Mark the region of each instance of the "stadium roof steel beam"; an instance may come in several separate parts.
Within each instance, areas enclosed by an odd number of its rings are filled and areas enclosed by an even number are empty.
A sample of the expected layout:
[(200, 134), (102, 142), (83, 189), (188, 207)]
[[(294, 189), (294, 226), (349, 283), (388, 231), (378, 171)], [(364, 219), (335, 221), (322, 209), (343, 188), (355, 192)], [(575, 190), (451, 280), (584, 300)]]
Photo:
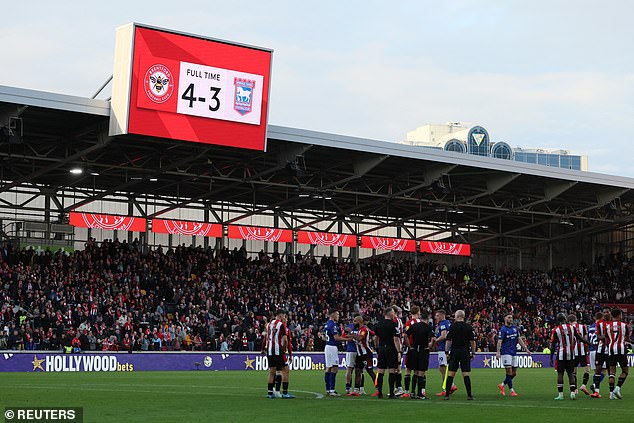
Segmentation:
[[(561, 219), (572, 219), (577, 226), (558, 236), (583, 231), (606, 230), (625, 224), (634, 211), (634, 179), (554, 168), (358, 138), (270, 125), (268, 129), (268, 152), (262, 152), (128, 135), (115, 137), (103, 148), (98, 148), (97, 129), (107, 126), (110, 110), (109, 102), (0, 86), (0, 116), (9, 116), (21, 109), (25, 124), (25, 142), (17, 147), (0, 144), (1, 178), (6, 191), (0, 194), (0, 209), (16, 207), (16, 213), (36, 211), (40, 202), (33, 190), (46, 189), (51, 214), (77, 209), (99, 199), (133, 206), (131, 210), (144, 215), (146, 204), (152, 207), (148, 214), (156, 217), (180, 208), (207, 210), (214, 219), (236, 222), (255, 214), (276, 215), (283, 225), (318, 230), (341, 223), (342, 231), (370, 233), (392, 226), (399, 226), (404, 233), (424, 239), (453, 235), (478, 242), (478, 248), (496, 247), (500, 235), (518, 240), (534, 240), (551, 236), (541, 228)], [(70, 176), (64, 166), (75, 161), (94, 168), (99, 176)], [(130, 178), (158, 176), (159, 181), (150, 184)], [(2, 195), (7, 193), (25, 195), (17, 201)], [(302, 166), (288, 166), (300, 156)]]
[(541, 220), (536, 222), (503, 232), (504, 233), (498, 233), (478, 239), (471, 242), (474, 244), (479, 244), (488, 241), (496, 239), (500, 237), (506, 237), (519, 232), (523, 232), (529, 229), (535, 228), (549, 223), (554, 223), (550, 220)]
[[(193, 198), (184, 200), (166, 208), (153, 213), (151, 217), (155, 217), (176, 209), (180, 208), (197, 201), (205, 200), (220, 193), (234, 190), (238, 187), (246, 183), (250, 184), (254, 184), (257, 179), (274, 173), (286, 167), (291, 162), (292, 158), (305, 153), (312, 147), (308, 145), (302, 146), (291, 146), (290, 148), (286, 149), (277, 157), (278, 165), (255, 174), (245, 179), (236, 179), (234, 184), (219, 189), (215, 191), (211, 190), (207, 193), (197, 196)], [(198, 177), (197, 175), (192, 175), (192, 179)], [(212, 175), (211, 180), (215, 179)]]
[(480, 198), (492, 195), (522, 175), (518, 173), (510, 173), (512, 174), (500, 175), (494, 176), (486, 178), (486, 190), (480, 193), (464, 198), (460, 201), (455, 204), (457, 205), (464, 204), (468, 204)]
[(540, 204), (554, 200), (556, 198), (577, 184), (577, 181), (572, 181), (562, 182), (556, 181), (544, 187), (544, 193), (543, 198), (523, 205), (517, 208), (513, 208), (512, 211), (517, 211), (521, 210), (530, 209), (534, 206)]
[[(181, 166), (190, 162), (192, 158), (184, 158), (156, 171), (151, 172), (146, 179), (131, 179), (119, 185), (105, 191), (96, 194), (76, 204), (66, 207), (64, 211), (70, 211), (100, 199), (108, 195), (123, 191), (126, 189), (132, 188), (137, 185), (147, 181), (147, 179), (160, 176), (171, 169), (176, 169)], [(194, 159), (195, 160), (206, 155), (211, 149), (205, 149), (198, 154)]]
[[(395, 194), (380, 195), (377, 199), (344, 210), (339, 214), (344, 215), (351, 214), (375, 205), (380, 204), (384, 201), (410, 193), (424, 187), (430, 186), (435, 181), (442, 176), (447, 174), (457, 166), (455, 165), (441, 166), (433, 166), (429, 169), (426, 169), (423, 182), (399, 191)], [(318, 223), (324, 219), (317, 219), (309, 223), (312, 225)]]
[(102, 133), (99, 137), (97, 143), (89, 147), (74, 153), (54, 163), (39, 169), (29, 174), (11, 182), (0, 186), (0, 193), (30, 181), (38, 177), (46, 174), (76, 160), (80, 159), (94, 151), (104, 148), (111, 140), (111, 138), (106, 136)]
[(571, 232), (550, 237), (542, 241), (532, 244), (527, 248), (533, 248), (538, 246), (556, 242), (557, 241), (568, 239), (583, 234), (589, 234), (605, 232), (617, 228), (625, 227), (634, 223), (634, 216), (628, 216), (626, 217), (619, 218), (612, 222), (601, 224), (603, 225), (588, 226)]

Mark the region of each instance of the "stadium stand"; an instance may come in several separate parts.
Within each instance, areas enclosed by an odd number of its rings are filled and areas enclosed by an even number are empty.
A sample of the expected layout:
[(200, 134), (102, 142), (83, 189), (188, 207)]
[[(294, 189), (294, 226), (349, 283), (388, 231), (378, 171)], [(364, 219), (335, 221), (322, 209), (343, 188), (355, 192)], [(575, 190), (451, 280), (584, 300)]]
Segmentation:
[(591, 268), (583, 265), (575, 269), (554, 269), (549, 272), (462, 266), (450, 268), (436, 260), (422, 262), (377, 258), (354, 262), (345, 262), (326, 257), (266, 255), (263, 251), (256, 258), (248, 258), (245, 250), (209, 249), (181, 246), (165, 251), (159, 248), (142, 255), (139, 242), (114, 241), (88, 242), (83, 250), (68, 254), (15, 249), (8, 243), (0, 244), (0, 329), (0, 349), (51, 350), (257, 350), (261, 341), (260, 332), (267, 317), (279, 307), (290, 310), (289, 322), (294, 351), (322, 350), (322, 341), (318, 335), (330, 307), (339, 307), (345, 320), (360, 312), (375, 318), (387, 304), (399, 304), (406, 310), (415, 303), (432, 310), (443, 308), (450, 311), (463, 307), (477, 332), (480, 351), (494, 351), (495, 336), (505, 314), (512, 311), (523, 328), (528, 344), (534, 352), (546, 347), (555, 316), (561, 311), (576, 312), (582, 321), (589, 321), (593, 311), (605, 302), (633, 303), (631, 279), (634, 273), (634, 262), (621, 256), (599, 257)]

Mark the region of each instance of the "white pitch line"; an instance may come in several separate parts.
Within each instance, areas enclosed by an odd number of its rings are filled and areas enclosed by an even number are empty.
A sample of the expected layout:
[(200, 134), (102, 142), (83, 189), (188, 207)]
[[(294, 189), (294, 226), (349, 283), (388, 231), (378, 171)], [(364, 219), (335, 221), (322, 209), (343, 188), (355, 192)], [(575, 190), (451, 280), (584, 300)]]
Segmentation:
[[(102, 388), (100, 384), (82, 384), (80, 388), (81, 390), (85, 390), (109, 392), (131, 392), (154, 393), (158, 392), (163, 393), (188, 394), (193, 392), (179, 391), (166, 391), (162, 388), (166, 387), (207, 388), (234, 389), (238, 389), (243, 390), (247, 389), (254, 390), (263, 390), (262, 388), (248, 387), (236, 387), (205, 385), (171, 385), (167, 384), (159, 385), (153, 384), (150, 386), (161, 388), (156, 390), (123, 389), (118, 389)], [(53, 385), (44, 386), (24, 385), (11, 385), (14, 387), (38, 389), (62, 389), (67, 390), (69, 386)], [(323, 399), (324, 395), (316, 392), (300, 390), (291, 390), (291, 393), (296, 392), (310, 394), (315, 396), (315, 399)], [(243, 396), (243, 395), (224, 393), (212, 393), (201, 391), (195, 393), (199, 395), (205, 395), (238, 396)], [(146, 386), (141, 384), (117, 384), (117, 386), (126, 386), (131, 387)]]

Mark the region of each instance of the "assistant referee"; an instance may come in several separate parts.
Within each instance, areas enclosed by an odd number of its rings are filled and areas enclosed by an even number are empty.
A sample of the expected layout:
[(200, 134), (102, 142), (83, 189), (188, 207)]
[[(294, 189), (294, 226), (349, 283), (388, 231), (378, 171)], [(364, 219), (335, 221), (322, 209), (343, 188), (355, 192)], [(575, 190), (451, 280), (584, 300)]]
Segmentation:
[[(453, 383), (456, 372), (460, 368), (463, 376), (468, 400), (473, 400), (470, 377), (471, 367), (470, 361), (473, 359), (476, 346), (475, 339), (475, 333), (471, 325), (465, 323), (465, 313), (462, 309), (455, 312), (455, 321), (451, 326), (447, 334), (447, 346), (446, 350), (449, 351), (448, 364), (448, 374), (446, 387), (451, 388)], [(450, 399), (451, 389), (445, 389), (445, 401)]]

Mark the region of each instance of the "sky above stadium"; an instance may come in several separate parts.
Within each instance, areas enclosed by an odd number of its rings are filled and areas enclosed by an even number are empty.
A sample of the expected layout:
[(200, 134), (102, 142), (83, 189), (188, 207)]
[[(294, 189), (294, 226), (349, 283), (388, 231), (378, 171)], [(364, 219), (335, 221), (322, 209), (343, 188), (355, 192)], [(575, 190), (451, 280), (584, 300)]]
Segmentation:
[(406, 132), (426, 123), (466, 122), (487, 127), (492, 140), (526, 148), (561, 148), (588, 155), (590, 171), (634, 177), (631, 159), (634, 154), (634, 58), (632, 52), (634, 3), (629, 1), (537, 1), (523, 2), (475, 0), (471, 1), (331, 1), (309, 2), (287, 1), (126, 1), (94, 2), (76, 1), (50, 2), (38, 1), (4, 3), (0, 39), (2, 46), (0, 84), (90, 97), (112, 73), (115, 28), (132, 21), (274, 49), (269, 123), (395, 142), (405, 139)]

